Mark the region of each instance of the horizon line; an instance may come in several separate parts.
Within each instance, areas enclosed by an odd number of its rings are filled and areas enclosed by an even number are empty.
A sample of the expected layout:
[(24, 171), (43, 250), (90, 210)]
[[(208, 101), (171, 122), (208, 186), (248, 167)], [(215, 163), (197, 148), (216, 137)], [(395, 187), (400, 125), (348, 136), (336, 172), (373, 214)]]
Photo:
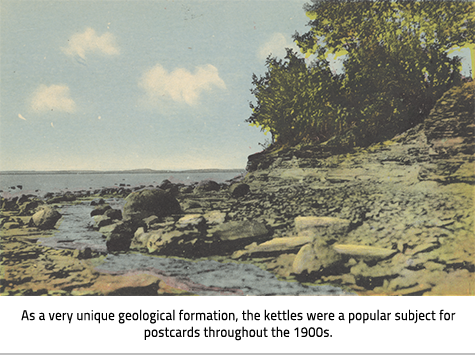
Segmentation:
[(132, 173), (172, 173), (195, 172), (236, 172), (245, 171), (245, 168), (215, 168), (193, 169), (173, 170), (165, 169), (161, 170), (157, 169), (142, 168), (142, 169), (111, 170), (49, 170), (0, 170), (0, 174), (6, 175), (7, 174), (14, 174), (37, 173)]

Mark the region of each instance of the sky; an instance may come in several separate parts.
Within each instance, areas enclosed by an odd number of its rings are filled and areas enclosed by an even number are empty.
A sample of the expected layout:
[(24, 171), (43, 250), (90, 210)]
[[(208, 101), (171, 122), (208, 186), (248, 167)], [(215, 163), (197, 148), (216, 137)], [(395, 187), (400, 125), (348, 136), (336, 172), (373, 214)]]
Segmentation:
[(253, 73), (264, 74), (266, 55), (284, 56), (286, 47), (294, 47), (291, 38), (295, 31), (305, 32), (308, 20), (302, 8), (304, 1), (164, 1), (7, 1), (1, 0), (1, 87), (0, 170), (115, 170), (138, 169), (176, 170), (214, 168), (241, 169), (246, 166), (247, 156), (263, 149), (261, 145), (269, 136), (244, 121), (252, 114), (248, 103), (255, 100), (250, 92)]
[(270, 54), (283, 58), (286, 47), (296, 48), (292, 41), (294, 32), (308, 32), (308, 20), (302, 7), (306, 0), (149, 1), (37, 1), (0, 0), (0, 78), (0, 170), (125, 170), (134, 169), (177, 170), (214, 168), (244, 169), (248, 155), (261, 151), (269, 136), (244, 121), (252, 114), (248, 103), (255, 100), (250, 91), (252, 87), (252, 74), (263, 75), (265, 71), (265, 59)]

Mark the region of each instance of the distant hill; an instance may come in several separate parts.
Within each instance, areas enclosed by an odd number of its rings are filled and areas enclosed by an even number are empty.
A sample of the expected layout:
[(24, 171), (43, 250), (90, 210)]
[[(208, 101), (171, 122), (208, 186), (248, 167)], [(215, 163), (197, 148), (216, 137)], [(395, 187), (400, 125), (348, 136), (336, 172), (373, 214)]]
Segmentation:
[(131, 170), (113, 170), (107, 171), (85, 170), (69, 170), (47, 171), (0, 171), (0, 175), (13, 175), (17, 174), (28, 175), (43, 175), (66, 174), (132, 174), (140, 174), (149, 173), (153, 174), (176, 173), (228, 173), (241, 172), (245, 169), (204, 169), (182, 170), (179, 171), (175, 170), (164, 170), (142, 169), (133, 169)]

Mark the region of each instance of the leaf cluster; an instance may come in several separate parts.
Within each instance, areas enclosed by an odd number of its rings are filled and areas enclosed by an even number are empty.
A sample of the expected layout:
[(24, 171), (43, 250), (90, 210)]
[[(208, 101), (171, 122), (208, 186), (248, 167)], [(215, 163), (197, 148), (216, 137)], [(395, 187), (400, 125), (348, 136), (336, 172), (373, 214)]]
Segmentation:
[[(310, 19), (310, 31), (304, 34), (295, 34), (294, 39), (304, 55), (315, 58), (309, 65), (303, 57), (289, 50), (284, 60), (268, 57), (266, 64), (268, 70), (264, 76), (253, 75), (253, 92), (258, 104), (250, 104), (253, 112), (248, 122), (271, 132), (276, 142), (286, 144), (307, 140), (320, 142), (351, 131), (356, 137), (351, 145), (360, 145), (393, 135), (398, 131), (404, 130), (421, 121), (428, 113), (438, 98), (449, 88), (461, 81), (461, 63), (458, 57), (449, 57), (448, 52), (452, 47), (475, 43), (475, 3), (463, 1), (418, 1), (396, 0), (392, 1), (314, 0), (312, 4), (305, 4), (304, 9)], [(328, 53), (345, 54), (344, 71), (341, 75), (333, 74), (327, 60)]]

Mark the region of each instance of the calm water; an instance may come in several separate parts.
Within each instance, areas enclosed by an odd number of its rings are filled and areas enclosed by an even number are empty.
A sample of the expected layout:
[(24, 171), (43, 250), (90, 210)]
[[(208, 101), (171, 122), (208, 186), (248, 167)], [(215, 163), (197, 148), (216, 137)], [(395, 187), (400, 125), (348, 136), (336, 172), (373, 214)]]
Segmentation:
[[(143, 185), (159, 185), (163, 180), (167, 179), (175, 183), (181, 183), (188, 184), (210, 179), (218, 182), (223, 182), (241, 174), (244, 170), (240, 171), (226, 172), (202, 172), (158, 173), (97, 173), (91, 174), (79, 173), (57, 174), (46, 173), (28, 174), (0, 174), (0, 190), (3, 190), (2, 196), (17, 195), (23, 193), (43, 195), (47, 192), (56, 192), (66, 190), (74, 191), (81, 190), (92, 190), (117, 186), (123, 184), (133, 187)], [(17, 186), (20, 185), (21, 189)]]

